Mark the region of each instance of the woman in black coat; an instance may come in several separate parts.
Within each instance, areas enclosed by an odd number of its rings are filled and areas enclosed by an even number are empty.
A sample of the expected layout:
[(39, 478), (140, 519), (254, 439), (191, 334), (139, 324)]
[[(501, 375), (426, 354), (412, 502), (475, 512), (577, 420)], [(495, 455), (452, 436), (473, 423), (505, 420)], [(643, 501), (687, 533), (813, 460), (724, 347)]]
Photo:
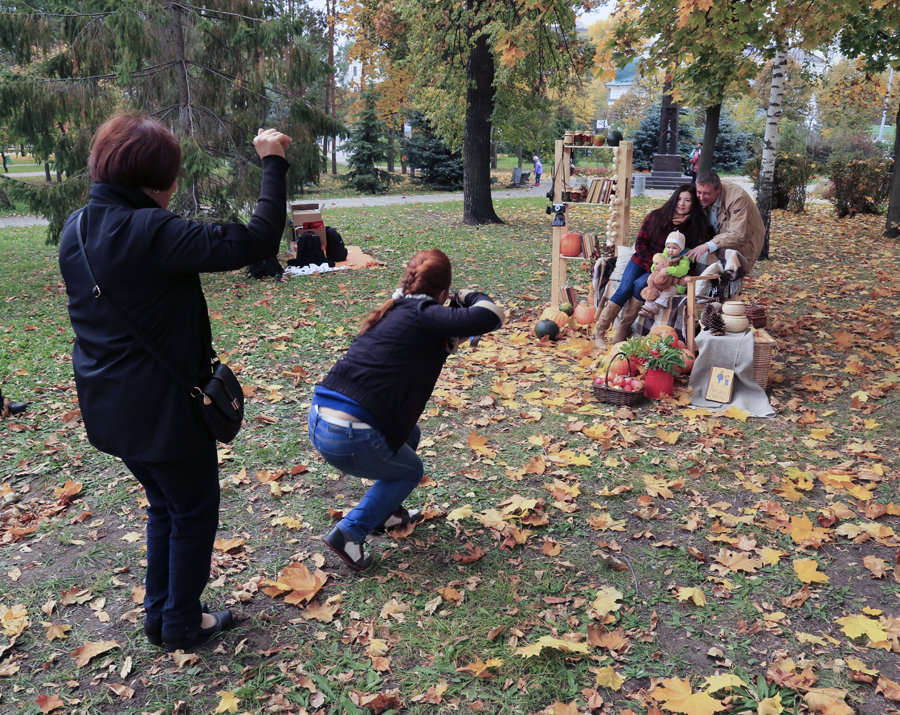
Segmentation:
[[(192, 399), (159, 362), (147, 352), (112, 304), (152, 343), (170, 365), (193, 385), (204, 385), (211, 374), (211, 329), (199, 273), (232, 270), (276, 255), (286, 218), (285, 153), (291, 138), (273, 129), (260, 130), (253, 143), (263, 164), (259, 202), (247, 226), (237, 223), (201, 223), (185, 220), (168, 211), (181, 161), (180, 143), (166, 127), (148, 116), (124, 114), (109, 119), (96, 131), (88, 164), (92, 181), (89, 204), (68, 218), (60, 242), (59, 265), (67, 287), (69, 317), (75, 333), (73, 364), (80, 406), (88, 438), (96, 448), (119, 457), (147, 491), (147, 563), (144, 630), (149, 642), (171, 650), (192, 648), (234, 625), (230, 610), (208, 613), (199, 600), (209, 574), (218, 515), (219, 495), (216, 443), (197, 412)], [(79, 231), (93, 274), (103, 293), (97, 298), (79, 246)]]

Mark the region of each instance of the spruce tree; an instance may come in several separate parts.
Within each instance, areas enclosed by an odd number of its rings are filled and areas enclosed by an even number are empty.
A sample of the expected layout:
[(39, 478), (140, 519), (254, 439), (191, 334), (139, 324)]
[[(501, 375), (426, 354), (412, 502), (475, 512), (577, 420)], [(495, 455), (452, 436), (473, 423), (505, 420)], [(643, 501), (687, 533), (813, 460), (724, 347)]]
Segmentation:
[(360, 95), (361, 108), (352, 127), (349, 140), (344, 146), (349, 152), (348, 162), (349, 170), (343, 181), (346, 186), (362, 193), (376, 194), (386, 191), (395, 176), (384, 170), (376, 167), (376, 163), (386, 160), (387, 145), (384, 139), (384, 124), (378, 117), (376, 106), (378, 95), (374, 89), (368, 88)]
[(341, 129), (320, 110), (328, 65), (319, 58), (325, 55), (324, 19), (305, 9), (284, 13), (281, 4), (223, 0), (214, 0), (201, 4), (160, 3), (155, 0), (96, 0), (80, 5), (80, 12), (57, 0), (24, 3), (0, 1), (0, 49), (4, 68), (0, 73), (0, 123), (7, 128), (13, 141), (30, 145), (38, 161), (54, 157), (56, 168), (67, 176), (62, 183), (37, 187), (7, 181), (3, 186), (50, 220), (49, 239), (57, 241), (65, 217), (87, 199), (88, 178), (86, 168), (89, 140), (96, 128), (115, 111), (139, 111), (155, 116), (172, 129), (182, 144), (183, 168), (171, 209), (185, 216), (232, 220), (256, 200), (260, 165), (251, 144), (259, 126), (275, 126), (295, 138), (290, 153), (289, 191), (318, 176), (319, 160), (316, 138)]
[(436, 134), (430, 122), (419, 112), (412, 112), (409, 117), (411, 136), (403, 140), (402, 145), (408, 165), (416, 170), (422, 182), (437, 188), (450, 189), (461, 189), (463, 179), (463, 166), (461, 153), (452, 151)]

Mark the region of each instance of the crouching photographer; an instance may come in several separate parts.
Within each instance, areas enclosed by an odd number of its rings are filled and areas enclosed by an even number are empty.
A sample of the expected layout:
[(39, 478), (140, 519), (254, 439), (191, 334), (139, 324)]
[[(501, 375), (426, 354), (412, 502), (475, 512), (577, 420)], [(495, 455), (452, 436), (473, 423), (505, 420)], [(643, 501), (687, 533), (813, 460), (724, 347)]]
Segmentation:
[(330, 465), (345, 473), (375, 481), (360, 501), (322, 540), (353, 570), (364, 570), (374, 562), (364, 543), (370, 533), (383, 533), (386, 529), (422, 521), (421, 510), (403, 508), (403, 502), (419, 483), (424, 473), (422, 461), (416, 452), (421, 432), (417, 424), (447, 358), (463, 338), (488, 333), (502, 326), (505, 314), (485, 293), (461, 290), (447, 306), (452, 276), (450, 260), (441, 250), (434, 249), (417, 252), (407, 265), (399, 287), (391, 298), (368, 315), (346, 353), (316, 387), (308, 419), (309, 436), (314, 447)]

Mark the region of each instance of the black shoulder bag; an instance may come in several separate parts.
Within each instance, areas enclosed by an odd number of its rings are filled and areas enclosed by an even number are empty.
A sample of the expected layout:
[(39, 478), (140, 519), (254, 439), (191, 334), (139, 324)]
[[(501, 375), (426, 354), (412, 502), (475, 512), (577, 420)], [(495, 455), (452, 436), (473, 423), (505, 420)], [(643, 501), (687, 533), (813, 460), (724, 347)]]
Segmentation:
[(76, 221), (76, 235), (83, 260), (93, 285), (92, 294), (94, 298), (99, 298), (103, 295), (137, 340), (158, 363), (163, 366), (192, 399), (211, 435), (217, 440), (224, 443), (230, 443), (241, 429), (244, 411), (244, 395), (238, 380), (228, 366), (220, 362), (214, 349), (210, 345), (210, 355), (212, 375), (204, 386), (194, 386), (174, 369), (159, 352), (153, 344), (138, 328), (134, 326), (111, 298), (102, 292), (95, 278), (86, 254), (82, 234), (83, 210)]

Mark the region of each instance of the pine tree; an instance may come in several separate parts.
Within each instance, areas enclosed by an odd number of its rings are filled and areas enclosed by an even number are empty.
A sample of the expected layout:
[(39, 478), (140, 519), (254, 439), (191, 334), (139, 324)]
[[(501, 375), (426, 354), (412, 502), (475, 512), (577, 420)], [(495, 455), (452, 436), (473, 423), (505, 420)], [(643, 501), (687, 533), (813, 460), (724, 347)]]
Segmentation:
[(441, 141), (428, 121), (421, 113), (414, 112), (408, 117), (412, 135), (403, 141), (403, 150), (407, 157), (408, 166), (416, 169), (423, 182), (437, 188), (458, 189), (462, 186), (463, 174), (462, 155), (458, 152), (454, 152)]
[(348, 164), (349, 170), (344, 182), (345, 186), (352, 188), (359, 192), (372, 194), (385, 192), (395, 177), (387, 171), (376, 167), (376, 162), (384, 161), (387, 153), (387, 147), (384, 137), (384, 124), (378, 117), (376, 106), (378, 96), (376, 91), (370, 87), (363, 92), (360, 99), (362, 107), (351, 130), (349, 139), (345, 146), (349, 153)]
[(172, 129), (182, 144), (183, 170), (171, 208), (183, 216), (233, 219), (257, 198), (259, 163), (251, 144), (259, 126), (274, 125), (292, 136), (290, 190), (318, 177), (319, 161), (316, 138), (342, 129), (318, 108), (328, 66), (318, 58), (326, 53), (322, 18), (304, 9), (284, 15), (279, 4), (224, 0), (212, 0), (201, 5), (157, 2), (153, 0), (97, 0), (81, 13), (56, 0), (28, 3), (0, 1), (0, 46), (5, 68), (0, 77), (0, 122), (8, 129), (12, 140), (30, 145), (38, 161), (54, 157), (56, 168), (67, 176), (62, 183), (36, 187), (8, 181), (9, 192), (25, 200), (33, 209), (50, 219), (49, 238), (57, 241), (65, 216), (86, 200), (88, 184), (86, 168), (89, 140), (96, 128), (115, 111), (138, 111), (154, 115)]

